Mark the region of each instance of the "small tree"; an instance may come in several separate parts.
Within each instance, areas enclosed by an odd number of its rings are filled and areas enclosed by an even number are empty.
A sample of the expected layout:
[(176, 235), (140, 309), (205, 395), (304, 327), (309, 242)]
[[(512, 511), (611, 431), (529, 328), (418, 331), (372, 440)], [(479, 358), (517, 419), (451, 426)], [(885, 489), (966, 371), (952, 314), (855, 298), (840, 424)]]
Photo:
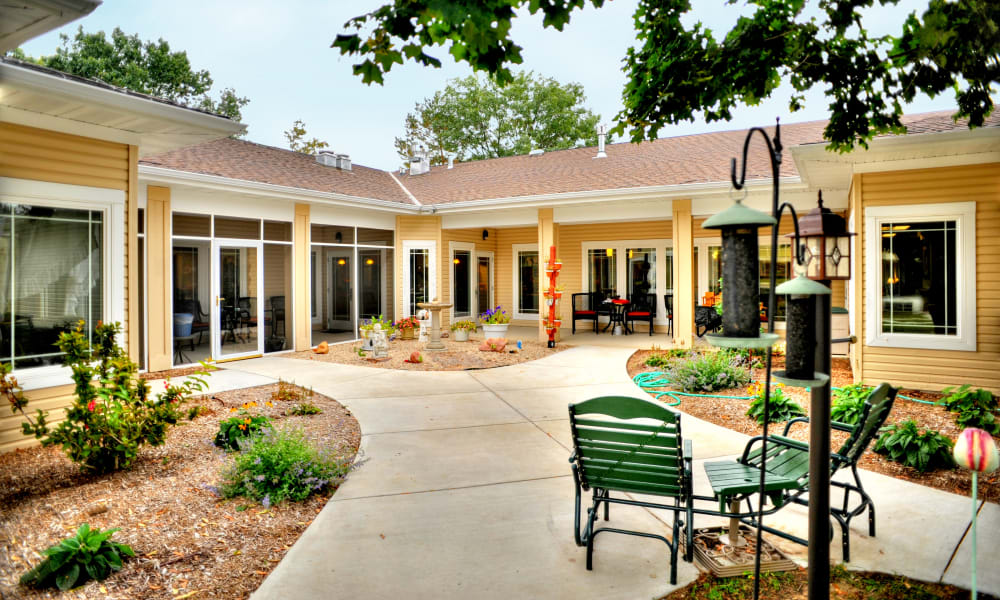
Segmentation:
[(45, 446), (58, 445), (86, 473), (104, 473), (130, 467), (142, 445), (158, 446), (163, 444), (170, 426), (176, 424), (180, 417), (180, 407), (193, 393), (204, 389), (206, 385), (199, 372), (178, 386), (164, 382), (164, 391), (158, 398), (150, 396), (148, 384), (137, 377), (137, 366), (117, 343), (116, 338), (121, 329), (119, 323), (97, 324), (90, 342), (84, 331), (84, 324), (81, 320), (74, 330), (61, 333), (56, 344), (65, 355), (65, 362), (72, 370), (76, 398), (66, 412), (66, 420), (51, 428), (47, 423), (48, 413), (38, 409), (34, 420), (25, 413), (27, 403), (8, 363), (0, 363), (0, 393), (7, 397), (14, 413), (19, 412), (28, 420), (22, 426), (25, 435), (33, 435)]
[(290, 129), (284, 132), (290, 150), (311, 155), (317, 153), (318, 151), (329, 147), (328, 143), (317, 138), (305, 139), (306, 134), (305, 123), (301, 120), (296, 120)]

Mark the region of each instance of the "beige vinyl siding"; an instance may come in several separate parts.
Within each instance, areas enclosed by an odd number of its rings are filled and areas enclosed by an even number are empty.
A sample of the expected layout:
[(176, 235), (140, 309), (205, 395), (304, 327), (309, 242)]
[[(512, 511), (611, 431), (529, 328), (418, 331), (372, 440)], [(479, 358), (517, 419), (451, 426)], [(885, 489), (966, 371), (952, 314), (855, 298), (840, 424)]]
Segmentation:
[(438, 259), (438, 265), (436, 279), (437, 296), (443, 298), (442, 270), (440, 266), (440, 255), (447, 253), (447, 247), (442, 248), (441, 216), (412, 216), (396, 215), (396, 221), (395, 250), (394, 255), (395, 291), (395, 314), (398, 320), (405, 314), (404, 307), (409, 295), (409, 290), (403, 288), (403, 270), (405, 258), (403, 248), (403, 242), (410, 240), (430, 240), (435, 242)]
[[(514, 267), (513, 244), (538, 244), (538, 227), (525, 227), (523, 228), (509, 228), (496, 230), (497, 251), (495, 255), (495, 303), (500, 305), (509, 312), (514, 309), (513, 271)], [(537, 324), (534, 320), (517, 320), (515, 324), (532, 325)], [(540, 276), (545, 275), (542, 270)]]
[[(483, 228), (475, 229), (445, 229), (441, 231), (442, 250), (439, 262), (441, 273), (442, 288), (440, 296), (445, 302), (452, 302), (452, 284), (451, 280), (452, 262), (451, 252), (449, 248), (450, 242), (456, 242), (473, 244), (476, 252), (492, 252), (496, 262), (497, 234), (497, 229), (486, 229), (488, 236), (486, 240), (482, 239)], [(442, 311), (442, 329), (450, 326), (451, 310)], [(495, 290), (497, 270), (495, 265), (492, 284)], [(476, 277), (475, 264), (472, 265), (472, 276)]]
[[(976, 316), (977, 352), (863, 346), (861, 354), (861, 372), (857, 375), (867, 382), (886, 381), (909, 388), (938, 391), (945, 387), (967, 383), (1000, 392), (1000, 164), (994, 164), (863, 174), (856, 188), (861, 198), (861, 217), (855, 225), (866, 235), (880, 233), (864, 231), (864, 207), (976, 201)], [(862, 286), (865, 279), (864, 242), (856, 245), (861, 255), (857, 284)], [(867, 315), (862, 315), (862, 331), (870, 325)]]

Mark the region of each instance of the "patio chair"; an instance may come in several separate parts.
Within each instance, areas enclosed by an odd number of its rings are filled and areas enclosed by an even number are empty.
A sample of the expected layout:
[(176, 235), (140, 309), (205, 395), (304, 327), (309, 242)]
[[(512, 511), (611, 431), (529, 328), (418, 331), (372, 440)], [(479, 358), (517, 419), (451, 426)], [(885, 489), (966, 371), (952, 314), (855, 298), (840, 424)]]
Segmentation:
[(672, 336), (673, 324), (673, 301), (673, 294), (668, 293), (663, 296), (664, 300), (664, 304), (666, 312), (666, 318), (668, 322), (668, 335)]
[(202, 335), (210, 330), (209, 314), (202, 311), (201, 302), (195, 298), (190, 300), (181, 300), (175, 302), (175, 312), (180, 313), (188, 313), (194, 315), (194, 320), (192, 324), (192, 334), (198, 334), (198, 344), (202, 344)]
[[(831, 475), (849, 466), (854, 482), (831, 481), (831, 485), (844, 490), (841, 507), (831, 502), (830, 515), (841, 525), (843, 561), (850, 562), (849, 530), (850, 520), (868, 510), (869, 536), (875, 537), (875, 506), (870, 496), (865, 492), (857, 470), (857, 463), (883, 425), (892, 408), (897, 390), (886, 383), (882, 383), (870, 393), (864, 404), (862, 415), (857, 424), (851, 425), (834, 421), (830, 424), (834, 430), (849, 432), (849, 436), (837, 452), (830, 452), (830, 465)], [(810, 422), (806, 416), (788, 421), (782, 435), (768, 436), (765, 490), (774, 507), (763, 514), (771, 514), (791, 503), (808, 506), (808, 499), (802, 496), (808, 493), (809, 444), (788, 438), (788, 433), (794, 424)], [(721, 509), (729, 502), (746, 500), (749, 511), (740, 515), (745, 523), (756, 526), (755, 513), (750, 497), (758, 492), (762, 451), (756, 446), (763, 440), (763, 436), (756, 436), (749, 441), (740, 459), (733, 461), (710, 462), (705, 464), (705, 470)], [(807, 546), (807, 540), (764, 525), (765, 531)], [(850, 508), (851, 494), (856, 493), (860, 500), (857, 506)], [(710, 498), (696, 496), (700, 501)], [(831, 524), (831, 539), (834, 531)]]
[[(692, 521), (691, 467), (692, 461), (691, 441), (682, 441), (680, 414), (659, 403), (646, 399), (618, 396), (604, 396), (569, 405), (569, 415), (574, 447), (570, 460), (575, 487), (574, 537), (577, 545), (587, 547), (586, 569), (592, 571), (594, 538), (605, 531), (663, 540), (670, 550), (670, 582), (676, 584), (677, 553), (680, 548), (680, 528)], [(658, 534), (607, 527), (594, 528), (602, 504), (604, 508), (604, 520), (609, 521), (611, 503), (674, 511), (672, 540)], [(624, 497), (611, 496), (612, 491), (673, 499), (672, 505)], [(592, 489), (592, 506), (588, 508), (585, 523), (581, 523), (581, 492)], [(688, 525), (684, 559), (691, 562), (691, 535), (692, 527)], [(683, 510), (687, 521), (680, 518)]]
[(594, 332), (597, 333), (598, 329), (597, 325), (598, 317), (597, 307), (595, 300), (597, 294), (592, 292), (572, 294), (571, 298), (572, 308), (572, 334), (576, 333), (575, 324), (577, 320), (590, 320), (594, 322)]
[(625, 315), (625, 319), (634, 334), (634, 322), (638, 320), (647, 322), (649, 326), (649, 335), (653, 335), (653, 322), (656, 316), (656, 307), (655, 294), (635, 294), (629, 297), (630, 304), (627, 309)]

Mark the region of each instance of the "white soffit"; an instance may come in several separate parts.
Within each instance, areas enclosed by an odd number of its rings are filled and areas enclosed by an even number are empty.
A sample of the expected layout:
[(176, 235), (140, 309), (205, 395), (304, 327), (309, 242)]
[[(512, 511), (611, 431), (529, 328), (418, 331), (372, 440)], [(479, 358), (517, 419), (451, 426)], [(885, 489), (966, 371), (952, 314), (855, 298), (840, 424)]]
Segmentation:
[(0, 62), (0, 120), (28, 126), (140, 146), (140, 157), (152, 155), (233, 135), (245, 131), (245, 126), (226, 118), (131, 94), (52, 73), (5, 62)]
[(0, 55), (19, 46), (28, 40), (53, 30), (90, 13), (101, 4), (101, 0), (17, 0), (15, 1), (0, 1)]

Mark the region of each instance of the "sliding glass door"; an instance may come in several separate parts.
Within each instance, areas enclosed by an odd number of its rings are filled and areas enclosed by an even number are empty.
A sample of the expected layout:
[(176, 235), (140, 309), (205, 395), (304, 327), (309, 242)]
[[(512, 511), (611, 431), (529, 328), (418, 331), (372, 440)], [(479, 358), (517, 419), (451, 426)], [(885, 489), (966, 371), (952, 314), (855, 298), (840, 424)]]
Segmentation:
[(261, 258), (261, 244), (257, 242), (237, 242), (216, 240), (214, 244), (215, 277), (214, 312), (212, 321), (213, 337), (215, 341), (214, 356), (219, 360), (239, 358), (263, 353), (263, 338), (260, 334), (259, 324), (263, 323), (262, 302), (263, 264)]

